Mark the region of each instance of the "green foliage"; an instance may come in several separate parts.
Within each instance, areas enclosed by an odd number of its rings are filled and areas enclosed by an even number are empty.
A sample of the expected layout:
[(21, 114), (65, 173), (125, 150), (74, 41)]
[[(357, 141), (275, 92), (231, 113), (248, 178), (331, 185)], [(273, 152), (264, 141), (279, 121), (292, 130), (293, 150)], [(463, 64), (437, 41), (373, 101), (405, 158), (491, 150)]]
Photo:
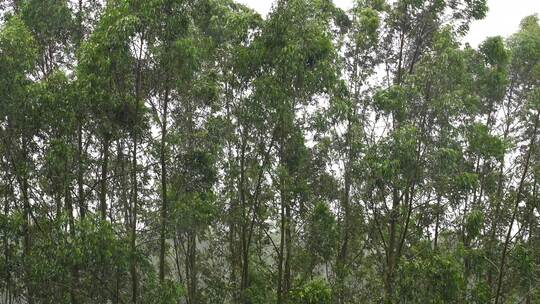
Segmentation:
[(356, 34), (356, 45), (360, 48), (366, 48), (378, 42), (379, 37), (378, 32), (381, 22), (378, 11), (376, 9), (368, 7), (361, 9), (357, 12), (356, 11), (357, 17), (358, 27), (359, 31)]
[(322, 261), (328, 261), (335, 249), (335, 241), (337, 236), (335, 219), (333, 215), (326, 204), (321, 202), (316, 204), (309, 219), (308, 238), (308, 249), (312, 254), (314, 253), (320, 257)]
[(506, 148), (504, 142), (498, 137), (494, 135), (489, 134), (489, 130), (486, 125), (477, 123), (469, 127), (469, 131), (467, 134), (469, 142), (469, 148), (471, 152), (482, 156), (487, 158), (492, 157), (499, 159), (505, 154)]
[(407, 90), (400, 86), (393, 86), (389, 88), (389, 89), (377, 92), (374, 98), (374, 103), (377, 109), (384, 113), (388, 115), (391, 114), (399, 121), (403, 121), (406, 117), (409, 111), (407, 101), (411, 96), (412, 92), (408, 92)]
[(470, 212), (469, 212), (465, 221), (465, 230), (469, 239), (473, 239), (479, 236), (482, 228), (483, 226), (484, 217), (484, 213), (480, 210), (474, 210)]
[(538, 213), (540, 74), (540, 27), (537, 15), (524, 18), (518, 32), (508, 38), (489, 37), (477, 48), (461, 44), (471, 22), (487, 15), (486, 0), (357, 0), (350, 11), (342, 11), (329, 0), (277, 0), (266, 17), (232, 0), (118, 0), (100, 1), (34, 0), (0, 1), (0, 295), (5, 303), (198, 303), (322, 304), (377, 303), (538, 303), (540, 235)]
[(31, 72), (34, 68), (34, 64), (37, 57), (36, 42), (32, 34), (26, 25), (17, 15), (9, 18), (7, 22), (2, 27), (0, 33), (0, 48), (2, 56), (0, 58), (0, 67), (5, 71), (10, 71), (10, 73), (3, 73), (1, 78), (3, 85), (6, 89), (14, 89), (12, 81), (20, 81), (24, 79), (27, 73)]
[(60, 0), (27, 0), (22, 2), (20, 10), (21, 17), (30, 28), (41, 45), (47, 47), (54, 47), (53, 44), (60, 42), (66, 43), (69, 40), (72, 30), (74, 30), (74, 23), (68, 1)]
[(324, 280), (318, 279), (314, 279), (304, 284), (302, 287), (295, 291), (293, 293), (291, 301), (294, 303), (303, 304), (328, 304), (332, 303), (331, 290)]
[(509, 55), (507, 50), (504, 44), (503, 38), (499, 36), (495, 37), (491, 37), (487, 39), (483, 42), (479, 48), (480, 51), (484, 56), (487, 63), (494, 66), (503, 66), (507, 64), (509, 60)]
[(455, 254), (434, 252), (429, 248), (429, 244), (424, 243), (411, 250), (415, 258), (404, 262), (400, 270), (400, 300), (407, 303), (460, 303), (460, 297), (462, 292), (465, 287), (465, 282), (462, 276), (463, 267)]
[(162, 283), (156, 282), (155, 280), (151, 280), (148, 284), (148, 292), (144, 296), (142, 300), (146, 303), (167, 304), (174, 304), (185, 295), (185, 290), (183, 286), (177, 282), (169, 280), (166, 280)]

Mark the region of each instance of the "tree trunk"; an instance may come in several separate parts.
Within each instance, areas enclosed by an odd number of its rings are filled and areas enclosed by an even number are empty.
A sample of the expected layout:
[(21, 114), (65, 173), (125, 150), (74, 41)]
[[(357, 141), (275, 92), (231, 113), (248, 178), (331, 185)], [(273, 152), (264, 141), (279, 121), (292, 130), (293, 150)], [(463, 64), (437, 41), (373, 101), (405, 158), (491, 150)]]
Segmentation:
[(241, 247), (241, 270), (240, 291), (241, 303), (247, 304), (249, 301), (246, 294), (247, 289), (249, 286), (249, 257), (248, 234), (247, 228), (249, 220), (246, 212), (247, 208), (245, 191), (245, 161), (247, 140), (244, 129), (240, 155), (240, 177), (239, 192), (242, 216), (240, 229)]
[(278, 256), (278, 265), (277, 299), (277, 304), (283, 304), (283, 274), (284, 254), (285, 232), (285, 209), (282, 201), (280, 208), (281, 221), (280, 236), (280, 244)]
[(386, 265), (384, 282), (385, 288), (385, 304), (389, 304), (394, 303), (393, 299), (394, 293), (394, 276), (396, 260), (397, 230), (397, 223), (399, 215), (400, 202), (400, 198), (399, 191), (395, 188), (394, 188), (392, 196), (393, 203), (392, 208), (390, 215), (388, 248), (386, 256), (387, 256), (387, 261)]
[(138, 135), (139, 104), (142, 100), (142, 57), (143, 51), (144, 33), (141, 33), (140, 44), (138, 52), (138, 58), (135, 76), (136, 77), (135, 84), (135, 109), (132, 130), (131, 134), (133, 143), (132, 154), (132, 207), (131, 238), (130, 242), (131, 252), (132, 255), (130, 268), (132, 284), (132, 304), (138, 304), (139, 282), (137, 268), (136, 246), (138, 211), (138, 192), (137, 169), (138, 164), (137, 160), (138, 152)]
[[(65, 205), (69, 223), (69, 227), (70, 235), (73, 242), (75, 238), (75, 226), (73, 212), (73, 206), (70, 186), (68, 185), (65, 190)], [(70, 299), (72, 304), (76, 304), (79, 302), (77, 296), (77, 291), (79, 283), (79, 270), (77, 265), (73, 265), (71, 271), (71, 275), (72, 277), (70, 281)], [(69, 170), (66, 167), (66, 172)]]
[(194, 231), (190, 231), (188, 234), (187, 241), (186, 264), (187, 293), (187, 304), (198, 304), (197, 285), (197, 280), (196, 257), (196, 248), (197, 244), (196, 239), (196, 235)]
[(30, 271), (30, 261), (29, 261), (31, 250), (30, 224), (31, 212), (31, 208), (28, 193), (29, 186), (28, 179), (28, 157), (27, 138), (22, 138), (22, 148), (23, 172), (19, 174), (19, 184), (22, 197), (24, 222), (23, 223), (23, 250), (25, 269), (25, 280), (27, 291), (27, 300), (28, 304), (33, 304), (34, 302), (33, 291), (31, 286)]
[(132, 257), (131, 258), (131, 267), (132, 291), (132, 304), (138, 304), (138, 278), (137, 269), (136, 246), (137, 220), (138, 208), (138, 196), (137, 173), (137, 138), (135, 134), (133, 137), (132, 162), (132, 212), (131, 233), (131, 237), (130, 244)]
[(167, 179), (166, 156), (166, 148), (167, 126), (168, 105), (169, 99), (169, 92), (167, 88), (165, 93), (164, 100), (162, 120), (161, 133), (160, 163), (161, 169), (161, 185), (162, 195), (161, 218), (160, 241), (159, 273), (159, 277), (160, 283), (163, 283), (165, 277), (166, 239), (166, 231), (168, 207), (167, 196)]
[(107, 133), (103, 138), (102, 154), (101, 167), (100, 190), (100, 211), (101, 219), (105, 222), (107, 215), (107, 194), (108, 172), (108, 167), (110, 148), (109, 150), (110, 142), (110, 137)]
[(351, 142), (350, 137), (352, 132), (351, 127), (352, 122), (349, 120), (346, 140), (347, 160), (345, 164), (344, 183), (344, 187), (341, 202), (341, 207), (343, 211), (343, 222), (341, 230), (341, 243), (336, 263), (336, 278), (337, 284), (336, 289), (337, 296), (334, 303), (340, 304), (344, 303), (345, 295), (345, 288), (344, 283), (345, 280), (348, 255), (348, 250), (349, 244), (351, 220), (350, 207), (351, 174), (350, 167), (352, 160)]
[[(287, 176), (283, 176), (287, 173), (281, 172), (279, 177), (280, 197), (280, 214), (281, 218), (280, 239), (280, 243), (278, 261), (278, 269), (277, 304), (287, 303), (290, 281), (290, 265), (288, 260), (290, 257), (289, 253), (290, 247), (290, 224), (289, 220), (290, 212), (290, 205), (287, 191), (286, 182)], [(287, 165), (285, 161), (285, 146), (286, 138), (284, 116), (282, 113), (279, 121), (281, 121), (280, 132), (279, 163), (281, 169), (285, 171)]]
[(438, 248), (438, 244), (439, 228), (440, 223), (441, 203), (441, 195), (438, 195), (437, 198), (437, 210), (435, 211), (436, 213), (436, 220), (434, 236), (434, 249), (436, 252)]
[(85, 201), (84, 192), (84, 182), (83, 173), (84, 175), (83, 166), (83, 153), (82, 126), (79, 118), (77, 129), (77, 176), (78, 198), (78, 203), (79, 211), (81, 218), (85, 218), (86, 212), (86, 207), (84, 201)]
[[(6, 232), (2, 235), (4, 246), (4, 259), (6, 267), (5, 268), (5, 303), (10, 304), (12, 303), (11, 298), (12, 281), (11, 272), (11, 264), (10, 241)], [(4, 204), (3, 209), (4, 215), (7, 219), (9, 215), (9, 201), (10, 199), (8, 195), (7, 190), (4, 199)], [(10, 186), (12, 192), (14, 191)]]

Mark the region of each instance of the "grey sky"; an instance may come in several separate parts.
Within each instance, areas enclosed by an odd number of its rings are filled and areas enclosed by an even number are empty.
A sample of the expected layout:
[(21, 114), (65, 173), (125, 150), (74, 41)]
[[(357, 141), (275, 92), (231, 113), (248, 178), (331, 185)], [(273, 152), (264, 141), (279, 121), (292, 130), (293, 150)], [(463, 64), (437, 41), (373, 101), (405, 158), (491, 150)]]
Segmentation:
[[(464, 41), (471, 43), (471, 45), (476, 46), (487, 37), (498, 35), (507, 36), (518, 30), (520, 21), (524, 17), (533, 14), (540, 14), (540, 0), (488, 0), (489, 11), (486, 18), (482, 20), (473, 22), (470, 31)], [(270, 9), (274, 1), (270, 0), (237, 0), (238, 2), (243, 3), (256, 10), (261, 14), (266, 15)], [(353, 0), (334, 0), (335, 4), (344, 9), (352, 8)]]

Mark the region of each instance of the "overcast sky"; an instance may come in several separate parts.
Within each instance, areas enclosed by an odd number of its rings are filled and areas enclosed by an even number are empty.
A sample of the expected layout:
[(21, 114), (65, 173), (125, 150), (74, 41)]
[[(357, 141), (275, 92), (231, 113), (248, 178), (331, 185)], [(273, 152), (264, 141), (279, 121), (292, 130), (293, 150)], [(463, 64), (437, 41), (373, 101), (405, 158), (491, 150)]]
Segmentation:
[[(475, 21), (472, 25), (469, 33), (465, 40), (475, 46), (476, 46), (487, 37), (498, 35), (507, 36), (518, 30), (520, 21), (524, 17), (533, 14), (540, 14), (540, 0), (488, 0), (489, 10), (485, 19), (479, 21)], [(243, 3), (256, 10), (263, 15), (267, 14), (271, 7), (273, 0), (237, 0), (238, 2)], [(350, 9), (354, 0), (334, 0), (335, 4), (344, 9)]]

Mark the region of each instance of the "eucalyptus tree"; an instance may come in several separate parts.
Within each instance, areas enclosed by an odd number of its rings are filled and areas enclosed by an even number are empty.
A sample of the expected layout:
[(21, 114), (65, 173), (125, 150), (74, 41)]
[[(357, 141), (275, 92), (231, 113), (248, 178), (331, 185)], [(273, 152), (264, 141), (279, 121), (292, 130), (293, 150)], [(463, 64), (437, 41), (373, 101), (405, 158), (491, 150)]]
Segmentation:
[[(363, 225), (362, 205), (355, 204), (354, 197), (358, 195), (357, 189), (354, 185), (355, 167), (358, 171), (358, 159), (362, 157), (362, 151), (367, 144), (366, 131), (369, 127), (369, 116), (367, 103), (371, 88), (369, 82), (376, 74), (375, 68), (380, 62), (378, 54), (379, 32), (381, 13), (385, 8), (385, 3), (381, 1), (357, 1), (349, 15), (342, 15), (346, 18), (337, 19), (336, 23), (344, 29), (343, 46), (345, 52), (343, 58), (344, 69), (347, 79), (348, 93), (344, 94), (331, 103), (329, 111), (331, 122), (335, 125), (331, 134), (333, 139), (338, 158), (342, 163), (342, 187), (340, 197), (340, 210), (339, 214), (340, 238), (335, 267), (336, 276), (334, 302), (342, 304), (350, 291), (345, 285), (345, 278), (349, 276), (352, 270), (349, 266), (351, 253), (351, 247), (361, 246), (362, 238), (360, 231), (362, 228), (353, 229), (354, 226)], [(345, 131), (340, 131), (344, 125)]]
[[(198, 26), (202, 32), (212, 39), (215, 48), (213, 56), (218, 64), (216, 71), (217, 79), (222, 86), (216, 106), (220, 108), (218, 114), (220, 118), (213, 121), (214, 129), (221, 126), (220, 139), (216, 141), (222, 145), (222, 161), (217, 161), (216, 165), (222, 168), (221, 181), (217, 183), (221, 189), (219, 198), (224, 203), (214, 206), (228, 215), (219, 219), (226, 227), (224, 228), (225, 240), (217, 237), (218, 247), (224, 242), (228, 242), (229, 286), (232, 290), (228, 296), (235, 302), (253, 301), (256, 289), (251, 286), (253, 271), (250, 265), (254, 263), (252, 256), (254, 242), (258, 242), (257, 228), (264, 220), (261, 216), (265, 181), (264, 177), (270, 165), (270, 147), (274, 145), (265, 133), (263, 125), (264, 119), (259, 107), (254, 107), (249, 92), (252, 87), (251, 82), (255, 79), (259, 65), (258, 50), (252, 45), (253, 37), (257, 36), (262, 19), (257, 13), (232, 1), (220, 1), (213, 4), (208, 16), (196, 19)], [(216, 15), (225, 22), (212, 22)]]
[[(109, 1), (94, 32), (82, 47), (80, 68), (82, 87), (94, 103), (91, 107), (95, 116), (94, 120), (97, 136), (102, 142), (100, 155), (101, 171), (99, 179), (100, 183), (99, 208), (103, 220), (106, 220), (109, 171), (108, 166), (111, 142), (115, 136), (120, 136), (121, 143), (126, 143), (129, 153), (119, 149), (118, 153), (129, 158), (129, 179), (131, 184), (129, 189), (121, 189), (121, 208), (125, 211), (126, 231), (130, 237), (130, 244), (132, 253), (131, 264), (131, 296), (134, 303), (138, 302), (140, 293), (139, 286), (140, 278), (138, 273), (136, 240), (141, 204), (139, 200), (140, 181), (139, 176), (140, 169), (139, 154), (146, 129), (144, 100), (148, 90), (144, 85), (147, 60), (147, 40), (149, 32), (146, 23), (149, 13), (141, 8), (142, 2), (134, 1)], [(126, 188), (128, 183), (122, 183)]]
[[(38, 53), (36, 42), (28, 28), (17, 15), (9, 17), (1, 29), (0, 36), (0, 48), (2, 55), (0, 59), (0, 65), (3, 71), (10, 71), (1, 75), (2, 88), (1, 124), (3, 152), (2, 157), (3, 167), (5, 171), (7, 186), (12, 197), (5, 197), (5, 215), (8, 219), (15, 213), (21, 218), (22, 232), (22, 256), (18, 258), (24, 266), (19, 271), (19, 277), (15, 279), (16, 273), (8, 272), (9, 281), (19, 280), (24, 289), (16, 295), (23, 294), (30, 304), (34, 302), (34, 289), (31, 278), (31, 262), (30, 257), (32, 249), (32, 203), (30, 195), (30, 181), (34, 173), (35, 168), (31, 158), (32, 152), (35, 148), (33, 138), (37, 131), (36, 114), (30, 97), (32, 84), (29, 78), (34, 69)], [(9, 201), (18, 202), (17, 204), (13, 204), (14, 210), (10, 210)], [(13, 291), (8, 290), (9, 297)], [(6, 250), (6, 255), (11, 255)], [(15, 241), (20, 242), (18, 237)], [(10, 246), (6, 242), (5, 246)]]
[(155, 102), (151, 96), (148, 101), (153, 111), (153, 116), (160, 128), (161, 136), (159, 147), (159, 156), (161, 187), (161, 211), (159, 265), (159, 280), (163, 283), (165, 276), (167, 228), (168, 222), (169, 195), (166, 188), (170, 182), (168, 178), (168, 171), (170, 155), (168, 144), (171, 140), (168, 135), (171, 113), (177, 109), (187, 96), (182, 96), (184, 90), (187, 86), (184, 83), (189, 81), (196, 72), (194, 48), (192, 38), (192, 32), (190, 14), (192, 8), (184, 1), (151, 1), (146, 3), (145, 10), (158, 10), (163, 13), (149, 20), (151, 29), (148, 48), (150, 48), (154, 62), (153, 82), (157, 85), (151, 89), (156, 93)]
[[(540, 29), (537, 16), (530, 16), (522, 20), (521, 30), (509, 39), (509, 46), (512, 56), (510, 70), (510, 80), (511, 84), (507, 95), (508, 103), (513, 103), (519, 116), (513, 118), (519, 125), (514, 144), (521, 145), (515, 161), (519, 169), (516, 174), (514, 179), (508, 182), (514, 184), (514, 189), (508, 189), (509, 217), (508, 226), (503, 236), (500, 252), (500, 256), (495, 294), (495, 303), (500, 303), (505, 299), (503, 287), (505, 275), (505, 269), (514, 232), (513, 228), (516, 222), (525, 230), (531, 227), (526, 223), (532, 219), (527, 216), (519, 217), (521, 203), (527, 198), (525, 209), (534, 213), (534, 207), (530, 207), (534, 202), (535, 197), (525, 194), (535, 192), (534, 168), (537, 150), (539, 116), (538, 105), (538, 87), (539, 79), (536, 71), (539, 66), (538, 55), (540, 48), (539, 39)], [(534, 289), (530, 283), (524, 291), (526, 299), (530, 302)], [(531, 261), (530, 269), (537, 269), (539, 263)], [(532, 231), (528, 231), (528, 238), (531, 238)], [(495, 214), (496, 219), (500, 219), (500, 214)], [(515, 244), (518, 249), (520, 244)], [(530, 213), (524, 210), (525, 214)]]
[(332, 17), (335, 7), (327, 1), (297, 1), (279, 1), (262, 28), (260, 36), (253, 46), (260, 48), (261, 64), (261, 72), (254, 86), (254, 100), (267, 107), (269, 121), (270, 133), (275, 144), (274, 156), (278, 161), (272, 173), (273, 185), (277, 191), (276, 195), (279, 199), (277, 219), (279, 224), (280, 238), (275, 267), (277, 268), (276, 293), (276, 303), (288, 303), (290, 299), (290, 292), (294, 285), (294, 257), (295, 223), (308, 207), (305, 194), (302, 190), (305, 177), (302, 173), (307, 152), (302, 117), (306, 115), (307, 106), (317, 101), (316, 97), (333, 94), (336, 84), (338, 73), (334, 67), (337, 58), (337, 54), (333, 44), (330, 29)]
[[(381, 40), (382, 38), (381, 55), (385, 58), (382, 64), (385, 75), (380, 92), (375, 95), (374, 102), (376, 117), (376, 125), (384, 124), (386, 128), (379, 143), (372, 145), (373, 152), (386, 160), (382, 164), (382, 159), (375, 157), (375, 163), (366, 155), (368, 165), (382, 166), (377, 176), (384, 172), (388, 175), (381, 179), (368, 200), (376, 200), (378, 205), (372, 205), (374, 220), (378, 230), (385, 258), (383, 263), (384, 301), (390, 303), (395, 302), (395, 275), (404, 250), (414, 209), (412, 204), (417, 196), (424, 196), (425, 190), (423, 186), (424, 154), (426, 145), (425, 136), (427, 125), (426, 108), (422, 107), (422, 97), (413, 85), (417, 65), (425, 55), (434, 51), (436, 37), (446, 25), (451, 33), (461, 34), (465, 32), (470, 21), (484, 16), (486, 10), (485, 1), (454, 1), (450, 2), (436, 1), (398, 1), (386, 7), (386, 17), (382, 21)], [(387, 210), (382, 215), (381, 210)]]

